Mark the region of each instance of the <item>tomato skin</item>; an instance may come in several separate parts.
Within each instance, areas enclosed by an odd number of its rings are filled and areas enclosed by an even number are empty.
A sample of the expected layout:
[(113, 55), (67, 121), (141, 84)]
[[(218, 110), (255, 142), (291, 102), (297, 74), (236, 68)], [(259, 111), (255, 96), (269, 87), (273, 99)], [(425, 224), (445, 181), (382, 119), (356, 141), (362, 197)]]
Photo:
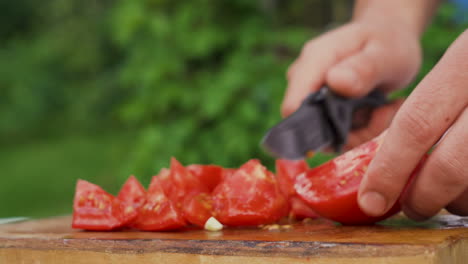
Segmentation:
[(213, 216), (213, 201), (211, 195), (207, 193), (200, 193), (191, 197), (187, 197), (184, 203), (183, 210), (183, 217), (190, 223), (203, 228), (205, 224), (208, 219)]
[(166, 195), (170, 192), (170, 189), (172, 185), (170, 178), (170, 170), (166, 168), (162, 168), (157, 175), (153, 176), (153, 178), (159, 178), (159, 180), (158, 181), (154, 181), (152, 180), (148, 189), (151, 189), (151, 183), (156, 182), (154, 183), (160, 184), (164, 191)]
[(223, 177), (223, 168), (219, 166), (215, 165), (207, 165), (194, 164), (187, 166), (187, 168), (194, 176), (194, 177), (198, 178), (201, 183), (207, 187), (209, 192), (210, 192), (222, 181)]
[(276, 177), (277, 177), (280, 189), (288, 200), (289, 206), (290, 207), (289, 216), (296, 219), (300, 220), (306, 218), (317, 218), (318, 216), (307, 204), (298, 197), (295, 189), (294, 188), (294, 183), (298, 175), (308, 170), (309, 168), (308, 164), (304, 160), (300, 160), (296, 161), (292, 160), (278, 159), (276, 162)]
[(196, 177), (186, 168), (178, 161), (174, 158), (171, 158), (171, 162), (170, 173), (169, 177), (170, 185), (166, 193), (169, 198), (174, 204), (177, 208), (181, 208), (186, 198), (186, 197), (195, 195), (202, 192), (208, 193), (209, 191), (207, 187)]
[(136, 178), (135, 176), (131, 175), (124, 184), (118, 194), (117, 198), (126, 206), (132, 206), (134, 210), (132, 213), (128, 214), (124, 221), (130, 224), (131, 226), (131, 222), (135, 220), (137, 216), (137, 212), (140, 207), (145, 203), (146, 199), (146, 192), (144, 188), (141, 184)]
[(298, 175), (294, 186), (298, 195), (316, 212), (323, 217), (348, 225), (358, 225), (371, 224), (382, 220), (400, 211), (400, 206), (397, 202), (385, 215), (378, 217), (369, 216), (362, 212), (358, 204), (357, 195), (360, 183), (368, 165), (374, 157), (380, 143), (375, 140), (366, 143), (320, 166)]
[(213, 205), (216, 217), (222, 224), (232, 226), (248, 226), (273, 223), (287, 214), (287, 202), (280, 190), (278, 184), (274, 175), (261, 165), (259, 161), (254, 159), (247, 162), (238, 170), (218, 185), (213, 192)]
[(186, 224), (180, 212), (173, 204), (165, 194), (159, 179), (158, 177), (153, 177), (151, 184), (146, 197), (146, 201), (138, 211), (138, 215), (133, 225), (135, 228), (146, 231), (162, 231), (175, 230), (184, 227)]
[(133, 207), (127, 207), (112, 195), (106, 192), (100, 187), (84, 180), (78, 180), (77, 182), (74, 200), (72, 226), (73, 228), (90, 230), (103, 231), (112, 230), (120, 228), (127, 224), (131, 219), (130, 215), (135, 213)]

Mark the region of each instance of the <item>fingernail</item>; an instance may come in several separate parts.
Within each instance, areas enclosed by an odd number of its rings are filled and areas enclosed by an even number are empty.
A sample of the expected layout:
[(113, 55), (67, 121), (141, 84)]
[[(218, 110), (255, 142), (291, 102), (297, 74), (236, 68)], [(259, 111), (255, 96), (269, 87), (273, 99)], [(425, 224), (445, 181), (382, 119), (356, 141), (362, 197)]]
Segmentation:
[(348, 84), (351, 89), (355, 90), (359, 89), (359, 80), (357, 75), (356, 72), (348, 68), (338, 68), (334, 70), (335, 72), (334, 74), (338, 76), (342, 81), (343, 82)]
[(386, 209), (387, 203), (385, 197), (381, 194), (377, 192), (373, 191), (372, 191), (364, 193), (359, 200), (359, 204), (362, 210), (367, 214), (373, 216), (380, 216), (384, 214)]

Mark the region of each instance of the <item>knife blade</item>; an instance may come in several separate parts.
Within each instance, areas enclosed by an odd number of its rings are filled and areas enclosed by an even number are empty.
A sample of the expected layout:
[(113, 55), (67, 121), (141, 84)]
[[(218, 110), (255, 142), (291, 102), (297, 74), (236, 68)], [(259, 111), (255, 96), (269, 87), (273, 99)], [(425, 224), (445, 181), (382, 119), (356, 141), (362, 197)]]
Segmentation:
[(280, 122), (269, 130), (262, 140), (261, 145), (270, 154), (278, 158), (284, 158), (293, 160), (306, 158), (310, 151), (316, 152), (330, 147), (336, 152), (340, 152), (347, 139), (348, 134), (352, 127), (354, 129), (364, 126), (366, 122), (362, 122), (357, 126), (353, 126), (353, 114), (362, 109), (371, 110), (386, 103), (387, 101), (385, 96), (380, 90), (375, 90), (364, 97), (360, 98), (349, 98), (338, 95), (331, 91), (328, 86), (323, 86), (317, 92), (311, 93), (294, 113)]

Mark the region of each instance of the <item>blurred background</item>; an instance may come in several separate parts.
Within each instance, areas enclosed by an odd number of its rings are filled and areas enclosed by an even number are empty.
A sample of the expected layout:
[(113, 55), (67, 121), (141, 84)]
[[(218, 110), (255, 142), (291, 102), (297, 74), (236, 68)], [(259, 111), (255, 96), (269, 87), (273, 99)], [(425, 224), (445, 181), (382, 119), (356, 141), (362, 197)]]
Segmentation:
[[(351, 12), (352, 1), (304, 0), (202, 0), (181, 1), (163, 0), (50, 0), (46, 1), (26, 0), (14, 1), (0, 0), (0, 217), (17, 216), (39, 217), (70, 213), (76, 178), (86, 179), (115, 194), (128, 176), (133, 173), (146, 185), (152, 176), (168, 164), (171, 156), (175, 156), (183, 163), (213, 163), (235, 168), (250, 158), (259, 158), (272, 169), (274, 160), (263, 153), (259, 147), (259, 141), (267, 129), (280, 120), (279, 107), (286, 86), (285, 71), (307, 40), (348, 20)], [(392, 96), (405, 96), (436, 62), (448, 46), (466, 27), (466, 1), (445, 2), (423, 38), (425, 63), (416, 81), (407, 89)], [(311, 163), (318, 164), (330, 156), (319, 155)]]

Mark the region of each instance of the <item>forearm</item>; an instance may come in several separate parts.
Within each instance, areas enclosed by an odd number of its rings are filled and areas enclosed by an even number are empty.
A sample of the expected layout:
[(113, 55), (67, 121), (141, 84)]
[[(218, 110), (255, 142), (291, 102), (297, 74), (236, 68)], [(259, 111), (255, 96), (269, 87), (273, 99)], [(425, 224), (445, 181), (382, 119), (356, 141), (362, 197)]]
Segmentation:
[(369, 21), (372, 23), (399, 23), (405, 29), (411, 31), (419, 36), (423, 33), (431, 18), (435, 12), (440, 1), (441, 0), (356, 0), (353, 16), (353, 21)]

